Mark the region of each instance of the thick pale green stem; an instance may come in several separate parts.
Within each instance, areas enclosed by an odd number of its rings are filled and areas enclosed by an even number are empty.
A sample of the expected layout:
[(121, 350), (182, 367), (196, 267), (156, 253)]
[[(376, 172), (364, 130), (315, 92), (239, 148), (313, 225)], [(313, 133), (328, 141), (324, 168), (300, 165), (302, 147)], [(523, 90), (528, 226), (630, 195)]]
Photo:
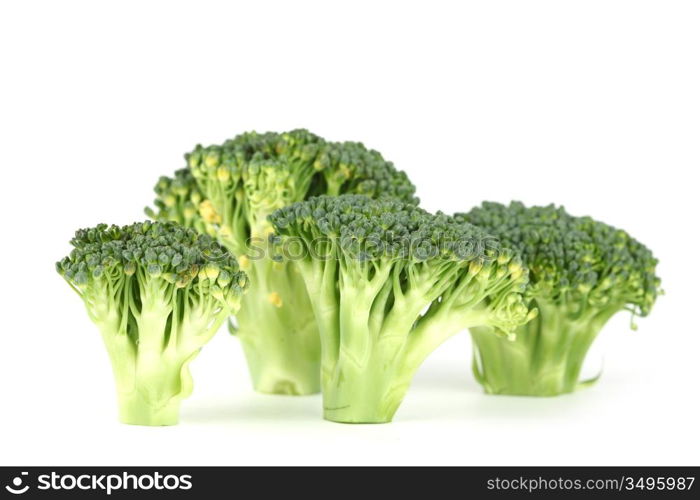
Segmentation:
[(91, 314), (100, 330), (110, 358), (115, 379), (118, 399), (120, 421), (128, 424), (154, 426), (173, 425), (178, 422), (180, 402), (192, 392), (192, 382), (188, 367), (189, 363), (198, 353), (201, 347), (224, 320), (229, 311), (221, 309), (215, 317), (216, 310), (204, 303), (196, 307), (189, 307), (184, 321), (179, 322), (170, 317), (176, 300), (170, 302), (164, 299), (168, 295), (158, 288), (160, 282), (149, 283), (143, 296), (140, 310), (131, 309), (138, 332), (138, 343), (127, 334), (126, 324), (115, 309), (108, 309), (99, 304), (94, 304)]
[(496, 334), (491, 327), (470, 328), (474, 347), (474, 373), (486, 392), (492, 394), (536, 396), (553, 396), (572, 392), (581, 386), (580, 372), (590, 346), (604, 324), (620, 307), (616, 305), (575, 318), (570, 317), (565, 310), (543, 302), (539, 304), (539, 316), (518, 329), (514, 339), (510, 340)]
[(236, 333), (242, 343), (255, 390), (261, 393), (295, 395), (313, 394), (320, 391), (320, 341), (312, 310), (303, 281), (297, 270), (288, 263), (277, 263), (265, 258), (250, 261), (246, 269), (251, 279), (250, 290), (243, 296), (240, 312), (236, 317), (238, 329)]
[[(399, 367), (392, 363), (386, 363), (387, 359), (375, 360), (371, 357), (365, 366), (359, 366), (347, 362), (337, 368), (336, 377), (324, 377), (323, 390), (324, 418), (331, 421), (343, 423), (386, 423), (391, 421), (405, 394), (408, 384), (401, 384), (397, 377)], [(396, 384), (401, 385), (401, 390), (393, 390)]]
[(162, 402), (162, 404), (155, 405), (151, 398), (137, 390), (132, 393), (118, 393), (119, 415), (120, 421), (125, 424), (151, 426), (165, 426), (178, 424), (181, 398), (174, 398)]
[[(390, 314), (378, 332), (371, 328), (370, 312), (375, 301), (379, 301), (378, 309), (383, 310), (386, 298), (381, 292), (381, 287), (358, 286), (354, 283), (349, 283), (340, 290), (339, 325), (335, 331), (323, 331), (322, 335), (339, 337), (339, 350), (332, 370), (323, 370), (324, 419), (344, 423), (386, 423), (391, 421), (401, 402), (419, 365), (409, 362), (407, 355), (411, 352), (406, 348), (412, 325), (420, 311), (416, 307), (411, 308), (399, 300), (393, 304), (399, 314)], [(408, 299), (408, 303), (420, 302)]]

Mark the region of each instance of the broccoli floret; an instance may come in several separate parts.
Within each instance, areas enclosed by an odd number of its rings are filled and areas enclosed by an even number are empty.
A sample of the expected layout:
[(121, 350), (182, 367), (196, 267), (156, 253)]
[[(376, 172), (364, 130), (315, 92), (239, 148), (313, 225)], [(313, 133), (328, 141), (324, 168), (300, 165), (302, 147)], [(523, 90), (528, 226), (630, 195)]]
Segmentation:
[[(360, 193), (373, 197), (393, 196), (411, 203), (417, 203), (414, 187), (403, 172), (398, 171), (377, 152), (353, 142), (338, 143), (328, 142), (304, 129), (283, 133), (244, 133), (220, 145), (204, 147), (198, 146), (186, 156), (189, 171), (196, 184), (196, 192), (203, 196), (197, 213), (206, 221), (205, 232), (212, 228), (217, 239), (235, 254), (251, 279), (250, 291), (243, 299), (241, 310), (231, 327), (243, 344), (255, 390), (265, 393), (301, 395), (320, 391), (320, 349), (318, 331), (303, 280), (288, 263), (271, 259), (268, 238), (272, 230), (268, 218), (272, 212), (287, 205), (320, 194)], [(170, 216), (161, 204), (157, 205), (156, 219)]]
[(155, 209), (148, 207), (144, 210), (148, 216), (155, 220), (165, 222), (174, 222), (188, 228), (192, 228), (203, 234), (216, 235), (215, 225), (219, 223), (217, 215), (211, 207), (211, 202), (205, 199), (198, 187), (196, 182), (189, 169), (185, 168), (176, 171), (173, 178), (162, 176), (154, 188), (157, 197), (154, 203)]
[(524, 304), (521, 293), (527, 283), (527, 274), (516, 258), (500, 254), (493, 238), (480, 229), (443, 214), (432, 215), (411, 204), (389, 199), (374, 200), (363, 195), (343, 195), (337, 197), (321, 196), (290, 205), (275, 212), (269, 219), (277, 233), (273, 238), (280, 253), (297, 267), (306, 283), (320, 331), (322, 350), (322, 387), (325, 418), (337, 422), (370, 423), (391, 421), (418, 367), (433, 350), (454, 333), (472, 326), (490, 326), (507, 334), (526, 321), (531, 313)]
[(172, 425), (178, 422), (180, 401), (190, 394), (192, 386), (188, 365), (231, 313), (238, 310), (242, 294), (248, 285), (247, 277), (227, 250), (211, 238), (175, 224), (148, 221), (121, 227), (102, 224), (94, 228), (78, 230), (71, 242), (73, 249), (70, 255), (57, 263), (57, 270), (84, 301), (89, 317), (99, 328), (111, 361), (117, 388), (120, 420), (125, 423), (143, 425)]
[(621, 310), (631, 310), (633, 315), (647, 316), (660, 292), (660, 281), (655, 272), (657, 261), (648, 249), (625, 232), (588, 217), (572, 217), (560, 206), (527, 207), (518, 201), (507, 205), (487, 202), (465, 214), (456, 214), (456, 218), (479, 226), (499, 238), (500, 242), (518, 253), (530, 271), (530, 283), (526, 296), (539, 311), (539, 317), (517, 330), (513, 343), (492, 335), (488, 328), (480, 327), (471, 330), (474, 346), (474, 372), (487, 393), (520, 395), (549, 396), (570, 392), (597, 379), (581, 383), (580, 372), (589, 347), (609, 319)]

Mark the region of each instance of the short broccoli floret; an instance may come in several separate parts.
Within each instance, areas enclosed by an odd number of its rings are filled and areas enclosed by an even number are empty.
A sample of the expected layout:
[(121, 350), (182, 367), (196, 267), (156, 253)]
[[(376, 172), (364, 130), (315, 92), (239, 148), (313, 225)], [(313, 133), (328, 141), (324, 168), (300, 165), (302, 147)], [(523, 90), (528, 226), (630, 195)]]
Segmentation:
[(490, 326), (507, 334), (526, 321), (530, 315), (521, 295), (527, 281), (527, 274), (516, 259), (500, 252), (492, 237), (479, 229), (443, 214), (432, 215), (411, 204), (389, 199), (376, 200), (360, 195), (344, 195), (337, 197), (321, 196), (277, 210), (269, 219), (278, 234), (274, 238), (279, 252), (297, 267), (306, 283), (320, 331), (322, 351), (322, 385), (325, 419), (353, 423), (390, 422), (420, 364), (441, 343), (456, 332), (473, 326)]
[[(398, 171), (378, 153), (354, 142), (336, 143), (327, 141), (305, 130), (294, 130), (286, 133), (244, 133), (219, 145), (205, 147), (197, 146), (186, 158), (190, 175), (203, 197), (198, 212), (206, 222), (204, 233), (212, 228), (217, 239), (236, 255), (251, 279), (250, 291), (243, 299), (243, 305), (232, 329), (242, 342), (255, 388), (258, 392), (282, 394), (308, 394), (320, 391), (319, 371), (320, 351), (318, 332), (303, 280), (287, 263), (272, 259), (269, 252), (268, 237), (272, 230), (267, 217), (275, 210), (315, 195), (326, 194), (359, 193), (374, 197), (392, 196), (411, 203), (417, 203), (414, 187), (403, 172)], [(157, 213), (150, 216), (168, 218), (168, 212), (159, 203)]]
[(246, 274), (240, 270), (234, 257), (222, 246), (207, 236), (174, 224), (148, 221), (121, 227), (102, 224), (94, 228), (78, 230), (70, 243), (74, 248), (70, 255), (57, 263), (57, 270), (84, 301), (89, 316), (100, 330), (111, 361), (117, 388), (120, 419), (124, 423), (144, 425), (172, 425), (178, 422), (180, 401), (191, 393), (192, 385), (188, 365), (231, 313), (238, 310), (242, 294), (249, 284)]
[(519, 254), (530, 271), (530, 284), (526, 293), (531, 305), (539, 310), (538, 318), (518, 329), (513, 343), (492, 335), (488, 328), (475, 328), (471, 330), (474, 346), (474, 372), (487, 393), (542, 396), (549, 396), (572, 392), (586, 383), (580, 381), (580, 372), (589, 347), (608, 320), (620, 310), (630, 310), (633, 315), (647, 316), (660, 292), (660, 281), (655, 272), (657, 261), (648, 249), (625, 232), (588, 217), (572, 217), (560, 206), (527, 207), (518, 201), (507, 205), (487, 202), (465, 214), (456, 214), (456, 218), (479, 226), (497, 237), (501, 243)]

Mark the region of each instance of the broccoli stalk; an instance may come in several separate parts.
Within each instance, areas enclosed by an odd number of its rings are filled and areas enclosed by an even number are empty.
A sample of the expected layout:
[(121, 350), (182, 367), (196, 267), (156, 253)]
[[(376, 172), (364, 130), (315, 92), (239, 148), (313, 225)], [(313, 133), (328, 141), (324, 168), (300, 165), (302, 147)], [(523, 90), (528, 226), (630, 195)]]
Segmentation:
[(559, 306), (538, 299), (535, 303), (539, 313), (538, 317), (521, 327), (511, 341), (505, 342), (486, 327), (471, 328), (471, 332), (475, 350), (473, 367), (475, 376), (487, 393), (549, 396), (572, 392), (577, 388), (594, 382), (597, 377), (583, 382), (579, 380), (582, 366), (589, 348), (608, 319), (621, 309), (624, 305), (616, 304), (576, 319), (567, 319), (568, 313)]
[(656, 260), (648, 249), (624, 232), (587, 217), (572, 217), (561, 208), (552, 206), (528, 208), (516, 201), (507, 206), (495, 203), (486, 203), (466, 214), (457, 214), (455, 218), (478, 225), (499, 238), (502, 244), (519, 253), (531, 273), (527, 296), (539, 313), (537, 318), (518, 329), (512, 342), (499, 338), (487, 327), (471, 328), (474, 347), (473, 369), (476, 377), (488, 394), (551, 396), (572, 392), (578, 388), (594, 383), (598, 377), (585, 381), (580, 381), (580, 373), (590, 346), (609, 319), (621, 310), (629, 310), (638, 315), (647, 316), (659, 292), (660, 281), (655, 274)]
[[(528, 278), (517, 262), (506, 255), (496, 259), (493, 248), (482, 248), (489, 236), (471, 225), (460, 223), (445, 215), (432, 215), (412, 205), (392, 200), (375, 200), (359, 195), (345, 195), (337, 197), (321, 196), (277, 210), (270, 218), (278, 234), (277, 241), (281, 252), (296, 255), (294, 262), (305, 279), (321, 335), (322, 363), (321, 376), (325, 418), (336, 422), (357, 423), (378, 423), (391, 421), (421, 363), (432, 351), (453, 334), (471, 326), (488, 325), (507, 333), (526, 321), (530, 313), (519, 295)], [(291, 250), (291, 245), (300, 245), (303, 251)]]
[(243, 297), (241, 310), (236, 316), (237, 326), (232, 329), (241, 341), (247, 361), (253, 384), (257, 391), (263, 393), (297, 395), (319, 393), (320, 351), (318, 332), (304, 283), (298, 273), (289, 263), (277, 262), (267, 258), (246, 260), (245, 269), (254, 285), (249, 293)]
[(92, 229), (79, 230), (71, 243), (74, 247), (72, 253), (57, 264), (57, 270), (84, 301), (89, 317), (98, 326), (110, 358), (116, 383), (120, 420), (124, 423), (142, 425), (172, 425), (178, 423), (180, 401), (190, 394), (193, 387), (188, 365), (231, 313), (238, 309), (242, 292), (247, 286), (247, 278), (227, 251), (208, 237), (170, 223), (144, 222), (122, 227), (102, 225)]
[[(268, 218), (272, 212), (289, 204), (319, 194), (362, 193), (372, 197), (393, 196), (415, 203), (414, 188), (403, 173), (397, 171), (376, 152), (368, 150), (358, 143), (329, 143), (303, 129), (285, 133), (245, 133), (218, 146), (198, 147), (186, 156), (193, 192), (202, 194), (196, 219), (178, 220), (200, 230), (212, 228), (218, 240), (237, 256), (251, 278), (250, 292), (242, 299), (242, 307), (231, 330), (242, 342), (255, 390), (264, 393), (301, 395), (320, 391), (320, 349), (318, 329), (303, 279), (290, 263), (277, 261), (268, 250), (268, 238), (272, 230)], [(167, 219), (174, 211), (167, 208), (157, 187), (159, 198), (156, 202), (157, 211), (146, 212), (155, 219)]]
[[(198, 148), (187, 156), (189, 166), (211, 205), (220, 241), (238, 255), (252, 282), (250, 293), (243, 298), (241, 313), (236, 316), (236, 327), (232, 329), (243, 345), (254, 388), (260, 393), (299, 395), (319, 392), (319, 353), (318, 336), (303, 282), (285, 263), (275, 262), (267, 251), (266, 244), (270, 229), (267, 217), (272, 211), (303, 195), (308, 188), (313, 171), (309, 166), (312, 157), (299, 151), (284, 160), (257, 152), (250, 155), (246, 148), (255, 144), (255, 137), (240, 141), (244, 144), (228, 143), (227, 147)], [(265, 152), (265, 144), (256, 147)]]

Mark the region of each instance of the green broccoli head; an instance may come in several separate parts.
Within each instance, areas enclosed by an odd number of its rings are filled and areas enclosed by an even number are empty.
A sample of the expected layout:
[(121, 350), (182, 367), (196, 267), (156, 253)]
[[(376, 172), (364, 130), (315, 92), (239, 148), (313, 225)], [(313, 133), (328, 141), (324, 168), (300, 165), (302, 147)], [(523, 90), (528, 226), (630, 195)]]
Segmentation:
[(228, 316), (238, 310), (242, 295), (248, 285), (247, 275), (240, 270), (234, 257), (212, 238), (175, 224), (148, 221), (120, 227), (103, 224), (93, 228), (78, 230), (71, 242), (74, 250), (57, 264), (57, 270), (84, 301), (89, 316), (100, 329), (112, 363), (117, 383), (121, 418), (123, 422), (149, 425), (165, 425), (177, 422), (180, 400), (189, 394), (191, 386), (187, 365)]
[(660, 281), (655, 272), (657, 262), (650, 250), (623, 231), (588, 217), (572, 217), (560, 206), (527, 207), (518, 201), (507, 205), (487, 202), (465, 214), (457, 214), (455, 218), (480, 226), (498, 238), (501, 243), (517, 252), (531, 272), (527, 296), (539, 311), (539, 317), (519, 330), (516, 343), (508, 346), (479, 328), (471, 330), (476, 349), (475, 372), (488, 392), (511, 394), (552, 395), (572, 391), (578, 387), (581, 368), (589, 347), (606, 322), (620, 310), (631, 310), (633, 315), (647, 316), (660, 292)]
[(651, 251), (624, 231), (587, 217), (573, 217), (562, 208), (553, 205), (528, 207), (519, 202), (513, 202), (508, 206), (497, 203), (487, 202), (465, 214), (456, 214), (457, 218), (484, 228), (518, 253), (530, 271), (530, 295), (558, 304), (571, 304), (573, 314), (583, 314), (589, 308), (602, 308), (614, 304), (627, 305), (643, 317), (649, 313), (659, 293), (660, 280), (655, 273), (657, 262)]
[[(251, 289), (244, 299), (245, 304), (230, 327), (242, 342), (256, 391), (268, 393), (307, 394), (319, 391), (319, 340), (303, 280), (284, 263), (271, 260), (268, 237), (272, 230), (268, 217), (273, 212), (295, 202), (319, 195), (362, 194), (375, 198), (394, 197), (408, 203), (417, 203), (414, 187), (403, 172), (399, 171), (378, 153), (355, 142), (329, 142), (305, 130), (300, 129), (282, 133), (243, 133), (219, 145), (204, 147), (200, 145), (186, 155), (188, 173), (204, 199), (199, 204), (198, 214), (204, 225), (196, 226), (198, 230), (213, 235), (238, 257), (242, 266), (251, 278)], [(170, 219), (161, 201), (149, 215), (158, 219)]]
[(359, 193), (374, 197), (393, 196), (409, 202), (417, 202), (414, 196), (415, 189), (403, 172), (399, 172), (376, 151), (369, 150), (359, 143), (330, 143), (305, 130), (295, 130), (285, 133), (243, 133), (220, 146), (198, 147), (186, 156), (189, 167), (201, 190), (221, 219), (219, 229), (221, 240), (236, 252), (244, 254), (249, 237), (266, 237), (270, 231), (267, 216), (277, 209), (312, 196), (323, 194)]
[(517, 259), (500, 253), (496, 240), (481, 229), (443, 214), (433, 215), (411, 204), (391, 199), (373, 199), (362, 195), (319, 196), (282, 208), (271, 215), (270, 220), (277, 234), (273, 237), (281, 257), (295, 262), (305, 280), (321, 334), (322, 356), (322, 386), (326, 419), (348, 422), (374, 422), (391, 420), (418, 366), (446, 337), (471, 326), (488, 325), (508, 333), (527, 321), (532, 314), (523, 301), (522, 293), (527, 283), (527, 274)]

